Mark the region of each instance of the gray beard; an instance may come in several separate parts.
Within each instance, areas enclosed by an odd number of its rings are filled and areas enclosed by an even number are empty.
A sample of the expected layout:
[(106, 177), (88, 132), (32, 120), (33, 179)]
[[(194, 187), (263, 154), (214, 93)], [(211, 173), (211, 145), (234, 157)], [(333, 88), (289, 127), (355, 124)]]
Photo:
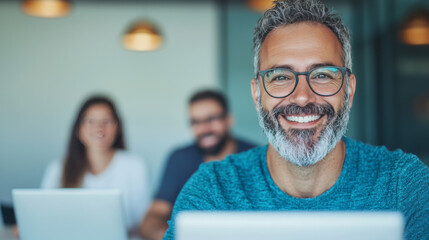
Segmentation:
[(325, 127), (321, 130), (320, 135), (316, 138), (317, 129), (290, 129), (286, 132), (280, 125), (277, 117), (262, 107), (260, 97), (258, 97), (258, 117), (259, 123), (267, 137), (269, 142), (274, 148), (280, 156), (297, 166), (304, 167), (311, 166), (324, 159), (327, 154), (331, 152), (344, 135), (347, 129), (350, 111), (348, 94), (346, 94), (343, 107), (338, 112), (331, 117), (328, 116), (328, 122)]

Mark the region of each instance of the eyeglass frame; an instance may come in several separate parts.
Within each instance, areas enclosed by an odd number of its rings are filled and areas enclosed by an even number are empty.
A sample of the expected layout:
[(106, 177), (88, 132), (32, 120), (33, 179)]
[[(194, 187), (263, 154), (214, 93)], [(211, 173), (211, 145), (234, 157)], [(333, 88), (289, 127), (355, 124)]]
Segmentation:
[(191, 119), (190, 122), (190, 124), (192, 127), (197, 125), (206, 124), (210, 124), (216, 121), (224, 120), (227, 116), (227, 113), (223, 112), (220, 114), (212, 115), (204, 119), (200, 120)]
[[(346, 67), (332, 66), (321, 66), (314, 68), (306, 72), (297, 72), (289, 68), (275, 68), (258, 71), (256, 76), (257, 80), (260, 75), (264, 88), (265, 92), (270, 96), (274, 98), (284, 98), (290, 96), (295, 90), (299, 82), (299, 75), (305, 75), (306, 77), (307, 83), (313, 93), (320, 96), (327, 97), (335, 95), (341, 90), (344, 84), (344, 79), (346, 74), (349, 74), (346, 76), (348, 76), (352, 73), (350, 69)], [(322, 68), (324, 67), (328, 67), (335, 68), (341, 71), (342, 75), (342, 80), (340, 88), (334, 93), (333, 94), (325, 95), (317, 93), (312, 87), (309, 81), (309, 77), (310, 73), (317, 69)], [(296, 81), (295, 85), (291, 92), (288, 94), (284, 96), (278, 97), (271, 95), (266, 88), (264, 78), (265, 73), (275, 70), (279, 70), (280, 69), (285, 69), (291, 72), (295, 75)]]

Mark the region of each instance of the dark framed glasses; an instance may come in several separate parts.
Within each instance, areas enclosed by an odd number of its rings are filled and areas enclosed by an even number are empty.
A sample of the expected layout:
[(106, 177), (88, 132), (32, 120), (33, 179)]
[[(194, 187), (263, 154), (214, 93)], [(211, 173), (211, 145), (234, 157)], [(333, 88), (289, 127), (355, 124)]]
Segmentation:
[(215, 122), (218, 121), (224, 120), (226, 116), (226, 113), (222, 113), (220, 114), (213, 115), (206, 117), (208, 118), (202, 119), (191, 119), (190, 124), (192, 125), (190, 126), (195, 126), (203, 124), (210, 124)]
[(307, 72), (296, 72), (287, 68), (278, 68), (263, 70), (258, 72), (257, 77), (261, 78), (265, 90), (271, 97), (278, 98), (283, 98), (292, 94), (298, 85), (299, 80), (298, 75), (305, 75), (308, 84), (311, 90), (316, 94), (322, 96), (333, 96), (339, 92), (343, 85), (345, 76), (352, 73), (347, 67), (327, 66), (322, 66), (313, 69)]

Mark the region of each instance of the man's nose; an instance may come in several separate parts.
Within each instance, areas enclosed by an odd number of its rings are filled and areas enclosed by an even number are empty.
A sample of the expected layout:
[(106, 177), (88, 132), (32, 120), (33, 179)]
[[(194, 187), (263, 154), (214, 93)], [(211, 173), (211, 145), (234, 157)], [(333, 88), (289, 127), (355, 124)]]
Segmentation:
[(200, 122), (194, 126), (198, 132), (203, 132), (208, 131), (209, 128), (210, 130), (210, 122), (206, 121), (202, 121)]
[(315, 101), (316, 95), (311, 89), (308, 83), (305, 75), (298, 75), (299, 80), (297, 85), (294, 91), (289, 97), (289, 101), (298, 105), (299, 106), (303, 107), (307, 105), (307, 104)]
[(209, 132), (211, 132), (211, 123), (208, 121), (201, 121), (194, 125), (193, 126), (194, 132), (198, 135), (205, 134)]

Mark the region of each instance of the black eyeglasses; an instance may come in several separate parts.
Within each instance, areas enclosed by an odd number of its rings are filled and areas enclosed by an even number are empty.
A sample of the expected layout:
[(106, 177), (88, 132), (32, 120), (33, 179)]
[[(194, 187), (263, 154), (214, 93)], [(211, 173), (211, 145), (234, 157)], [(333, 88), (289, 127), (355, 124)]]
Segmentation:
[(208, 117), (204, 119), (191, 119), (190, 123), (192, 127), (193, 126), (199, 125), (201, 124), (205, 124), (209, 123), (209, 124), (213, 123), (217, 121), (223, 120), (226, 116), (225, 112), (220, 114), (214, 115)]
[(307, 72), (296, 72), (287, 68), (278, 68), (263, 70), (258, 72), (257, 77), (261, 77), (265, 91), (272, 97), (277, 98), (283, 98), (292, 94), (298, 85), (299, 80), (298, 75), (305, 75), (308, 84), (311, 90), (316, 94), (322, 96), (333, 96), (339, 92), (343, 85), (345, 76), (351, 73), (350, 69), (345, 67), (329, 66), (321, 66), (313, 69)]

